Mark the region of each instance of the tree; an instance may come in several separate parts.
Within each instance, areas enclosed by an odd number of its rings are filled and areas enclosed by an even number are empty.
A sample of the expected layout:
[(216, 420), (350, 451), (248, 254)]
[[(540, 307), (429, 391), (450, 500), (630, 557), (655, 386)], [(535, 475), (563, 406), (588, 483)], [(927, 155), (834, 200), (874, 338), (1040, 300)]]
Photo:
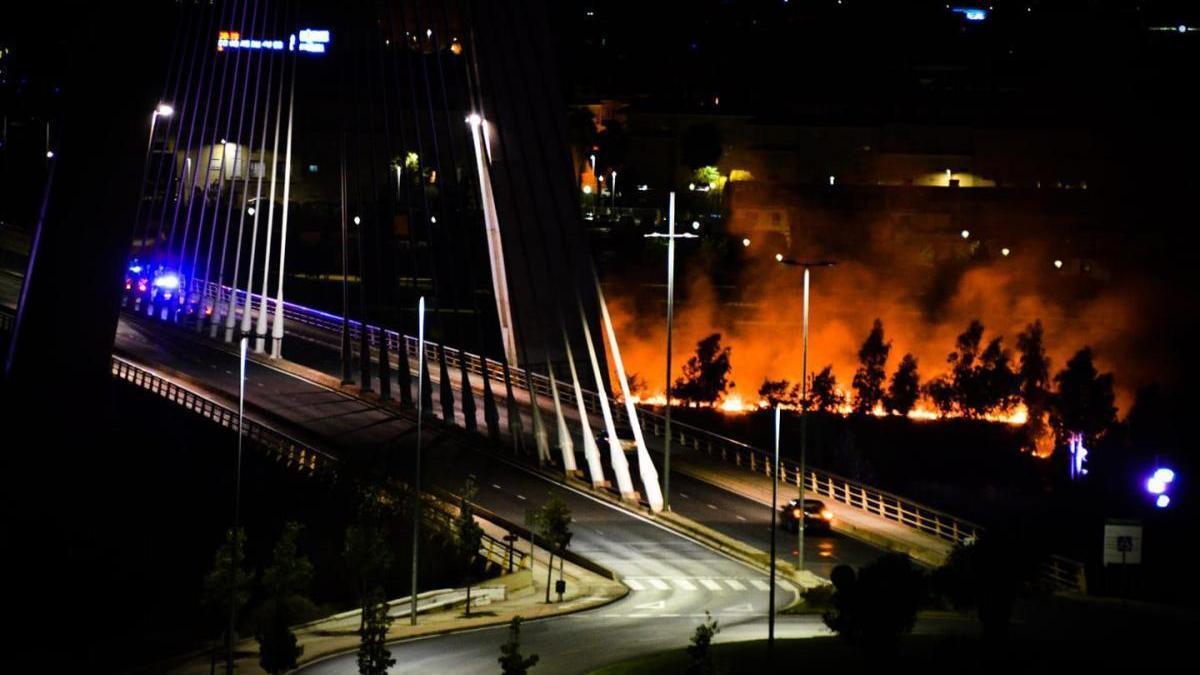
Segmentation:
[(632, 396), (636, 397), (648, 390), (648, 386), (646, 380), (634, 371), (633, 373), (627, 373), (626, 378), (630, 393)]
[(227, 622), (231, 612), (243, 608), (249, 599), (253, 577), (252, 573), (243, 568), (246, 536), (242, 528), (227, 530), (225, 540), (215, 554), (211, 570), (205, 575), (202, 603), (220, 617), (225, 634), (227, 645), (236, 639), (236, 635), (229, 635)]
[(539, 662), (539, 656), (535, 654), (525, 657), (520, 653), (520, 625), (523, 619), (519, 616), (514, 616), (510, 623), (509, 634), (509, 640), (501, 646), (501, 655), (498, 660), (501, 665), (503, 675), (525, 675), (529, 670)]
[(781, 404), (789, 403), (791, 398), (788, 390), (790, 385), (788, 380), (774, 380), (764, 379), (758, 391), (759, 398), (767, 401), (769, 407), (774, 408)]
[(690, 127), (683, 132), (681, 139), (681, 153), (684, 164), (691, 170), (695, 170), (705, 166), (716, 165), (723, 154), (722, 136), (719, 130), (712, 124), (699, 124)]
[(561, 556), (567, 548), (573, 535), (570, 529), (570, 525), (572, 518), (569, 508), (557, 495), (551, 494), (546, 503), (535, 514), (533, 518), (538, 535), (542, 538), (551, 554), (548, 566), (546, 596), (546, 603), (550, 602), (550, 583), (552, 579), (553, 561), (555, 554)]
[(389, 532), (378, 488), (367, 487), (361, 491), (357, 520), (346, 529), (343, 548), (343, 558), (347, 565), (350, 577), (355, 585), (355, 592), (363, 612), (360, 618), (360, 630), (366, 620), (367, 600), (369, 591), (382, 583), (383, 578), (393, 563), (393, 557), (388, 543)]
[(673, 388), (676, 396), (681, 400), (695, 404), (714, 404), (734, 383), (727, 378), (732, 369), (730, 360), (731, 348), (721, 346), (721, 333), (714, 333), (697, 342), (696, 353), (683, 365), (683, 377), (676, 380)]
[(893, 376), (884, 400), (886, 409), (905, 416), (914, 408), (920, 394), (918, 366), (917, 359), (910, 353), (906, 352)]
[(690, 661), (686, 671), (687, 675), (710, 675), (716, 672), (716, 667), (710, 650), (712, 639), (721, 631), (718, 621), (712, 618), (710, 613), (706, 610), (705, 619), (696, 629), (690, 640), (690, 645), (685, 649)]
[(472, 572), (480, 550), (482, 539), (483, 531), (475, 519), (470, 501), (476, 493), (476, 488), (469, 478), (461, 494), (459, 514), (454, 523), (454, 547), (463, 570), (467, 589), (465, 616), (470, 617)]
[(851, 384), (855, 391), (854, 412), (862, 414), (870, 413), (884, 397), (884, 384), (886, 380), (885, 366), (890, 353), (891, 343), (884, 341), (883, 325), (877, 317), (868, 336), (858, 351), (859, 366)]
[(1043, 328), (1041, 322), (1038, 320), (1028, 325), (1024, 331), (1018, 334), (1017, 343), (1019, 358), (1018, 376), (1020, 384), (1020, 395), (1029, 413), (1031, 420), (1046, 408), (1050, 364), (1043, 345)]
[(1020, 383), (1019, 375), (1012, 370), (1010, 353), (1002, 347), (1002, 338), (997, 337), (990, 341), (980, 356), (975, 376), (978, 383), (977, 387), (979, 400), (974, 402), (974, 413), (980, 416), (991, 411), (1008, 412), (1019, 401)]
[(1110, 427), (1116, 420), (1116, 409), (1114, 405), (1113, 378), (1112, 373), (1098, 374), (1093, 362), (1093, 354), (1090, 347), (1083, 347), (1067, 362), (1066, 367), (1053, 377), (1058, 389), (1054, 399), (1054, 424), (1062, 439), (1070, 432), (1082, 433), (1086, 439), (1093, 440)]
[(387, 636), (392, 620), (388, 612), (389, 608), (381, 588), (377, 587), (367, 594), (364, 610), (364, 618), (360, 632), (360, 644), (357, 654), (358, 671), (362, 675), (386, 675), (388, 670), (395, 662), (386, 646)]
[(287, 522), (275, 546), (271, 564), (264, 570), (263, 581), (268, 596), (256, 636), (260, 646), (260, 666), (269, 673), (281, 673), (295, 668), (297, 660), (303, 652), (303, 648), (299, 647), (290, 626), (303, 616), (311, 604), (305, 596), (314, 573), (312, 564), (307, 557), (299, 554), (297, 545), (302, 526), (295, 522)]
[(967, 416), (974, 416), (979, 401), (983, 398), (977, 373), (977, 365), (984, 328), (980, 321), (973, 319), (966, 330), (956, 338), (956, 350), (948, 355), (947, 362), (951, 365), (952, 397), (955, 405), (960, 413)]
[(926, 582), (923, 573), (914, 567), (906, 555), (891, 553), (882, 556), (862, 569), (857, 575), (848, 567), (840, 566), (831, 577), (836, 589), (832, 600), (833, 608), (824, 614), (824, 621), (829, 628), (852, 643), (874, 651), (893, 651), (900, 637), (912, 630), (919, 604), (925, 595)]
[(844, 398), (837, 388), (836, 377), (832, 374), (832, 365), (828, 365), (819, 372), (813, 375), (808, 392), (809, 399), (805, 408), (822, 412), (837, 412), (844, 402)]

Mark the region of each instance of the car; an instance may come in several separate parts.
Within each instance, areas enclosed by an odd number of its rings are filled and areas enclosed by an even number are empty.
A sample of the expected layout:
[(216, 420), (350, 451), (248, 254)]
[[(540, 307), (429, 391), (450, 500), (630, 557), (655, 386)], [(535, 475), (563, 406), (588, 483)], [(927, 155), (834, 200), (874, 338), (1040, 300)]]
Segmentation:
[(799, 506), (799, 500), (794, 498), (780, 509), (780, 528), (798, 533), (801, 514), (803, 512), (805, 530), (826, 533), (830, 532), (833, 520), (833, 514), (822, 501), (815, 499), (805, 499), (803, 510)]

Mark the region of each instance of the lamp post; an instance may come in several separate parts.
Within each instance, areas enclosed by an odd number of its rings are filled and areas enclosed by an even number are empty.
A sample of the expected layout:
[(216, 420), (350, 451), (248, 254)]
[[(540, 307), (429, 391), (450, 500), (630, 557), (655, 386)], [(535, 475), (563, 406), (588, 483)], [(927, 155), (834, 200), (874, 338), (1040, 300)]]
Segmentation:
[(814, 267), (833, 267), (837, 262), (824, 260), (818, 261), (799, 261), (785, 257), (781, 254), (776, 254), (776, 261), (784, 265), (803, 268), (802, 368), (801, 395), (802, 406), (801, 411), (801, 424), (800, 457), (798, 483), (798, 495), (801, 514), (798, 525), (797, 572), (803, 571), (804, 555), (805, 509), (804, 511), (805, 487), (807, 422), (808, 412), (805, 408), (807, 404), (807, 364), (808, 342), (809, 308), (810, 269)]
[(668, 250), (667, 261), (667, 322), (666, 345), (665, 424), (663, 487), (663, 508), (670, 511), (669, 494), (671, 432), (671, 385), (672, 363), (673, 294), (674, 280), (675, 240), (679, 238), (698, 238), (697, 234), (689, 233), (675, 234), (675, 194), (672, 190), (669, 194), (668, 233), (646, 233), (645, 238), (666, 238)]
[(770, 554), (770, 577), (768, 631), (768, 664), (773, 663), (774, 653), (775, 625), (776, 553), (777, 504), (780, 434), (780, 409), (777, 403), (774, 409), (774, 448), (772, 474), (771, 529)]
[(235, 472), (233, 525), (231, 530), (230, 573), (229, 579), (230, 587), (230, 604), (229, 623), (227, 627), (226, 672), (233, 674), (234, 664), (233, 656), (234, 642), (234, 634), (237, 606), (236, 600), (237, 588), (237, 556), (240, 544), (238, 534), (240, 514), (240, 487), (242, 454), (244, 431), (244, 409), (248, 337), (243, 335), (240, 341), (239, 368), (238, 433)]
[(424, 327), (425, 299), (421, 295), (418, 306), (418, 381), (416, 442), (414, 487), (412, 555), (411, 570), (410, 625), (416, 626), (417, 620), (418, 564), (418, 551), (421, 505), (420, 493), (421, 461), (421, 440), (423, 411), (422, 407), (423, 403), (424, 365)]

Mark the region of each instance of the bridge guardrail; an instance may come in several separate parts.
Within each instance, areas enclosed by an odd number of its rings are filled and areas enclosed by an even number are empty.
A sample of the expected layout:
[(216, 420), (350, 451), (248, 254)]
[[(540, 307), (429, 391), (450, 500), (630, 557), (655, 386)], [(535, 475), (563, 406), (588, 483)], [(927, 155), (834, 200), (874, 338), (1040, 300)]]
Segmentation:
[[(117, 356), (111, 358), (111, 370), (113, 377), (165, 399), (235, 432), (238, 430), (239, 418), (237, 411)], [(306, 445), (276, 430), (244, 416), (246, 442), (261, 448), (290, 467), (310, 474), (331, 469), (337, 460), (334, 456)], [(429, 497), (425, 502), (429, 507), (422, 510), (426, 521), (441, 531), (451, 531), (458, 508)], [(499, 566), (506, 566), (509, 559), (509, 543), (484, 533), (481, 542), (481, 555)], [(512, 549), (512, 559), (518, 568), (525, 563), (527, 554), (517, 549)], [(493, 523), (502, 529), (510, 529), (501, 524)]]
[[(804, 474), (805, 490), (953, 544), (971, 543), (984, 531), (981, 526), (883, 490), (853, 481), (829, 472), (806, 466)], [(672, 420), (672, 441), (750, 472), (770, 475), (771, 461), (769, 452), (737, 440)], [(504, 363), (426, 340), (426, 360), (437, 363), (441, 351), (449, 368), (465, 365), (470, 373), (483, 376), (485, 368), (490, 379), (503, 382)], [(341, 334), (342, 317), (286, 302), (284, 306), (284, 318), (325, 331)], [(1084, 588), (1082, 564), (1059, 556), (1047, 568), (1048, 579), (1071, 588)], [(552, 393), (549, 377), (511, 365), (508, 370), (513, 386), (547, 397)], [(378, 347), (380, 334), (385, 335), (392, 352), (398, 354), (400, 344), (409, 360), (417, 357), (417, 338), (367, 325), (370, 346)], [(660, 439), (665, 434), (665, 417), (640, 406), (637, 411), (643, 418), (642, 429)], [(781, 459), (781, 479), (798, 486), (801, 479), (798, 462)], [(583, 390), (584, 405), (589, 413), (597, 414), (601, 411), (597, 392)], [(628, 422), (625, 406), (614, 398), (609, 398), (614, 420)], [(358, 341), (363, 324), (350, 320), (351, 339)], [(573, 384), (557, 380), (559, 391), (573, 391)], [(209, 283), (206, 293), (216, 295), (216, 284)], [(268, 298), (267, 307), (272, 312), (276, 301)], [(245, 291), (238, 291), (240, 302), (244, 305)], [(255, 293), (256, 305), (261, 297)], [(228, 286), (221, 292), (228, 295)]]

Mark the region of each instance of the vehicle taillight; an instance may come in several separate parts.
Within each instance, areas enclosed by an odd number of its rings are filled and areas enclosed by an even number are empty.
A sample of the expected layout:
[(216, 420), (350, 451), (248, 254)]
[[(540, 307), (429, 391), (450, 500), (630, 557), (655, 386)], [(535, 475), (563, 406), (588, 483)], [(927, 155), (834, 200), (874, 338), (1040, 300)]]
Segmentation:
[(830, 510), (824, 509), (826, 510), (822, 510), (820, 514), (823, 519), (828, 520), (832, 520), (834, 514)]
[(802, 510), (798, 508), (794, 508), (796, 509), (793, 509), (793, 516), (798, 519), (802, 517)]

